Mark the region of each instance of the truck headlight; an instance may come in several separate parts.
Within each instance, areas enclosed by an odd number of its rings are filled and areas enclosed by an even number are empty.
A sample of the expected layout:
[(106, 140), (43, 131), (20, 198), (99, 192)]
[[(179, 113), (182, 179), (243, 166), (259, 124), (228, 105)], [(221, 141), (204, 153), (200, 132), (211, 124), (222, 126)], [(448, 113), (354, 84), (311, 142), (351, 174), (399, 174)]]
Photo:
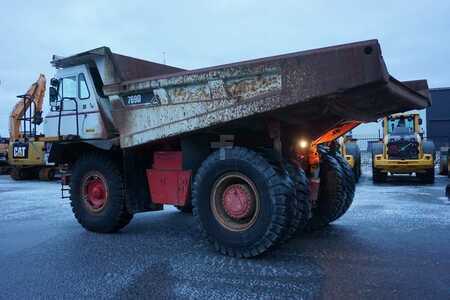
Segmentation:
[(300, 149), (307, 149), (309, 146), (309, 141), (305, 139), (301, 139), (298, 141), (298, 145)]

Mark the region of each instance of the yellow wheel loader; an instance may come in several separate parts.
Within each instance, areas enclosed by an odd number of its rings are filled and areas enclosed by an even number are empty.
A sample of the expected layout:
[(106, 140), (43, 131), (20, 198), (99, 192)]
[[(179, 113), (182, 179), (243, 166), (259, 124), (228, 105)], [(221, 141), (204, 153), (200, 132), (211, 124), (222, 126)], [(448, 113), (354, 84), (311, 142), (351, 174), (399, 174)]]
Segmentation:
[(358, 182), (362, 172), (361, 169), (361, 156), (360, 149), (358, 145), (354, 139), (350, 136), (346, 136), (338, 139), (339, 148), (342, 155), (346, 160), (351, 167), (353, 171), (355, 182)]
[(411, 175), (415, 173), (417, 177), (426, 183), (434, 183), (435, 174), (434, 171), (435, 147), (433, 142), (424, 140), (420, 127), (422, 121), (418, 113), (405, 113), (401, 114), (397, 114), (385, 117), (382, 123), (384, 136), (381, 143), (372, 144), (372, 159), (373, 183), (382, 182), (386, 181), (388, 174), (394, 175), (397, 174), (407, 174)]

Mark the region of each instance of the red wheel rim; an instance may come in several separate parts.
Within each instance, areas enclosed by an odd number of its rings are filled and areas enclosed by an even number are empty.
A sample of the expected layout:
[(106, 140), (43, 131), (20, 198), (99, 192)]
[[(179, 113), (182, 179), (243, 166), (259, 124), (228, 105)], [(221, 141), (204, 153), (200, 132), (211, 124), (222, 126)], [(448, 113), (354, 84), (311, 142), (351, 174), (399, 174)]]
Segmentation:
[(88, 209), (93, 212), (99, 212), (104, 208), (108, 198), (108, 192), (107, 188), (106, 181), (102, 175), (96, 172), (93, 174), (89, 174), (84, 177), (83, 184), (83, 195), (84, 201)]
[(210, 199), (210, 205), (213, 215), (220, 225), (231, 231), (243, 231), (249, 229), (256, 221), (259, 214), (260, 206), (260, 201), (256, 186), (250, 178), (239, 172), (231, 172), (223, 175), (217, 179), (212, 188)]

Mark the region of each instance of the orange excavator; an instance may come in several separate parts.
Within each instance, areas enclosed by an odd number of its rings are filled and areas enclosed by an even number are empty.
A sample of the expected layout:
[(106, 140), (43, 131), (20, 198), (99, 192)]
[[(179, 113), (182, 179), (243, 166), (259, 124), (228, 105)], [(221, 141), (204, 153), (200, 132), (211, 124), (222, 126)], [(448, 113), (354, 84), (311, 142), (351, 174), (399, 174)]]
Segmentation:
[(40, 74), (37, 81), (31, 85), (31, 86), (24, 95), (17, 96), (20, 100), (16, 103), (10, 116), (10, 122), (9, 126), (10, 138), (13, 141), (17, 141), (26, 139), (35, 138), (36, 136), (35, 128), (42, 123), (42, 110), (46, 87), (46, 80), (44, 75)]
[(11, 167), (10, 175), (14, 180), (18, 180), (38, 178), (42, 180), (51, 180), (54, 178), (55, 168), (47, 164), (46, 159), (46, 141), (37, 133), (37, 126), (43, 122), (42, 111), (46, 87), (46, 80), (44, 75), (40, 74), (36, 82), (32, 84), (25, 94), (17, 96), (20, 100), (16, 103), (10, 116), (9, 125), (10, 138), (8, 152), (8, 161)]

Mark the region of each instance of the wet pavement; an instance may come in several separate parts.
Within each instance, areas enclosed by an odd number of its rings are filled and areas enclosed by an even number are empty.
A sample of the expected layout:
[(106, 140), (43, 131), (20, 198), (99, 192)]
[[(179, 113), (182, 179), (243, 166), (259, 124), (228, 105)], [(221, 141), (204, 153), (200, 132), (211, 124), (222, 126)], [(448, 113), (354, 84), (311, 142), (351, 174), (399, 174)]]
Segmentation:
[(370, 174), (365, 174), (358, 185), (354, 203), (348, 213), (325, 230), (297, 237), (288, 243), (258, 258), (243, 260), (221, 256), (201, 241), (193, 227), (193, 218), (170, 207), (163, 211), (136, 215), (130, 224), (118, 234), (98, 234), (86, 232), (75, 222), (67, 199), (61, 200), (58, 183), (30, 181), (14, 182), (7, 176), (0, 176), (0, 299), (48, 298), (166, 298), (190, 299), (206, 298), (223, 299), (300, 298), (353, 299), (368, 298), (450, 299), (450, 202), (443, 196), (447, 177), (437, 177), (435, 185), (421, 185), (406, 178), (375, 186), (371, 183)]

